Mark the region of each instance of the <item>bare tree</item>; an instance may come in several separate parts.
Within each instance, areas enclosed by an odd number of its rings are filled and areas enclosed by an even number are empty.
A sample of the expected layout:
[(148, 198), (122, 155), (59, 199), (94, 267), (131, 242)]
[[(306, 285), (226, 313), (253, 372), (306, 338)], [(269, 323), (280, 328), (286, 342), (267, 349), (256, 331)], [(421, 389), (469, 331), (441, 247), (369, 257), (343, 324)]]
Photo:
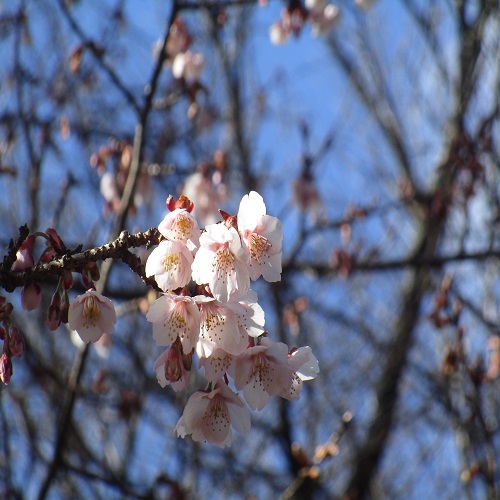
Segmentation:
[[(497, 498), (500, 480), (497, 472), (500, 352), (498, 337), (498, 180), (500, 160), (500, 9), (496, 1), (340, 1), (338, 7), (311, 1), (270, 2), (266, 8), (246, 0), (147, 2), (140, 6), (121, 0), (93, 4), (61, 0), (16, 0), (0, 11), (1, 84), (0, 193), (1, 236), (5, 249), (0, 275), (5, 300), (0, 305), (0, 319), (10, 316), (24, 338), (23, 357), (15, 360), (12, 381), (0, 389), (0, 480), (2, 495), (7, 498), (421, 498)], [(144, 314), (162, 290), (143, 267), (150, 252), (163, 238), (157, 229), (167, 196), (191, 195), (203, 225), (210, 224), (214, 205), (234, 215), (240, 198), (254, 189), (264, 196), (269, 212), (282, 220), (284, 236), (281, 282), (256, 284), (270, 336), (290, 346), (310, 345), (319, 362), (320, 374), (303, 388), (299, 402), (273, 398), (264, 410), (253, 412), (250, 433), (234, 436), (230, 449), (175, 437), (174, 429), (190, 395), (159, 386), (152, 366), (159, 353)], [(84, 344), (64, 325), (50, 332), (46, 318), (59, 294), (58, 279), (73, 272), (71, 299), (84, 292), (90, 275), (98, 291), (114, 301), (118, 318), (114, 334), (95, 344)], [(12, 269), (22, 245), (38, 231), (56, 254), (21, 270)], [(20, 289), (36, 282), (42, 290), (41, 306), (29, 312), (22, 310)], [(174, 64), (174, 54), (189, 52), (189, 67)], [(193, 369), (192, 388), (202, 388), (206, 381)], [(35, 256), (46, 250), (37, 238)]]

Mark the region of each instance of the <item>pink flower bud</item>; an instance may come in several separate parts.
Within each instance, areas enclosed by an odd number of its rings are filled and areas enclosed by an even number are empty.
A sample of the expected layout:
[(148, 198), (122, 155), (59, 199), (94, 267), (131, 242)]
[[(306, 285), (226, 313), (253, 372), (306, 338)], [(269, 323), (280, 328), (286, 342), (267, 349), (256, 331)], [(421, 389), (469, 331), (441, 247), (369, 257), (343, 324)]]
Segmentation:
[(68, 292), (65, 290), (62, 297), (61, 302), (60, 309), (61, 307), (61, 322), (67, 324), (68, 322), (68, 315), (70, 304), (69, 295), (68, 297)]
[(0, 297), (0, 321), (7, 320), (9, 320), (12, 312), (13, 310), (13, 305), (10, 303), (6, 302), (6, 300), (4, 297)]
[(15, 326), (10, 326), (10, 337), (8, 343), (8, 349), (11, 355), (16, 357), (21, 358), (24, 351), (25, 347), (24, 339), (19, 331)]
[(48, 237), (47, 244), (47, 248), (44, 253), (41, 260), (44, 262), (48, 262), (53, 259), (65, 253), (66, 251), (66, 247), (57, 233), (55, 229), (48, 228), (45, 233)]
[(36, 237), (33, 235), (29, 235), (23, 243), (17, 252), (16, 256), (17, 258), (12, 267), (12, 271), (19, 271), (24, 270), (28, 268), (33, 267), (34, 261), (32, 254), (32, 250)]
[(4, 353), (0, 359), (0, 379), (6, 386), (9, 382), (13, 372), (12, 362), (10, 357), (9, 357)]
[(57, 289), (53, 296), (47, 312), (46, 321), (46, 325), (48, 329), (52, 331), (56, 330), (59, 326), (61, 322), (61, 298)]
[(71, 271), (65, 269), (62, 274), (61, 277), (61, 285), (64, 290), (68, 290), (72, 288), (73, 284), (73, 277)]
[(58, 234), (56, 230), (51, 228), (48, 228), (45, 233), (46, 233), (49, 238), (49, 240), (51, 245), (58, 254), (60, 254), (66, 251), (66, 248), (64, 244)]
[(168, 351), (167, 358), (165, 364), (165, 375), (166, 379), (172, 383), (179, 381), (182, 376), (182, 360), (177, 348), (173, 345)]
[(27, 311), (31, 311), (37, 308), (40, 304), (42, 296), (41, 291), (40, 285), (35, 282), (30, 284), (23, 287), (21, 294), (22, 305), (23, 309)]
[(192, 359), (194, 351), (194, 350), (187, 354), (182, 354), (182, 362), (183, 366), (186, 371), (190, 371), (192, 367)]

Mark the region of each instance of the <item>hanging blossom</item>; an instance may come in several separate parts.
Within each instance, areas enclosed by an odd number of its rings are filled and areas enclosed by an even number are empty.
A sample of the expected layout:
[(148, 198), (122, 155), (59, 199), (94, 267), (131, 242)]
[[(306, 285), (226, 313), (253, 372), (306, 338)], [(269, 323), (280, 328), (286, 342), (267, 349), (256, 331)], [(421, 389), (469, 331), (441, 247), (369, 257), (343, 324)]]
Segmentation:
[(157, 299), (150, 307), (146, 315), (146, 319), (153, 324), (153, 337), (157, 344), (163, 346), (172, 345), (178, 337), (185, 353), (189, 353), (195, 346), (198, 340), (200, 332), (200, 324), (201, 316), (194, 298), (186, 296), (170, 294), (164, 294)]
[(287, 361), (287, 365), (292, 373), (292, 382), (290, 386), (284, 390), (279, 392), (279, 396), (289, 400), (298, 400), (303, 387), (303, 381), (314, 379), (319, 372), (319, 365), (317, 359), (308, 345), (292, 351), (289, 355)]
[(116, 322), (116, 313), (112, 301), (95, 290), (89, 290), (85, 293), (76, 297), (69, 307), (68, 316), (68, 322), (71, 329), (76, 331), (84, 343), (95, 342), (100, 339), (103, 333), (111, 334), (114, 330), (114, 326)]
[(163, 240), (150, 254), (146, 263), (145, 270), (147, 277), (154, 276), (158, 285), (163, 291), (174, 290), (178, 288), (183, 287), (189, 283), (191, 279), (191, 266), (193, 262), (193, 257), (191, 252), (183, 242), (175, 241)]
[(217, 349), (221, 349), (230, 354), (239, 354), (243, 352), (247, 346), (248, 342), (248, 335), (244, 328), (240, 328), (238, 317), (231, 308), (212, 297), (207, 297), (201, 296), (196, 299), (200, 307), (201, 317), (201, 325), (199, 341), (196, 347), (196, 353), (200, 358), (209, 356)]
[(167, 214), (158, 226), (158, 231), (170, 241), (178, 241), (186, 245), (191, 252), (195, 252), (199, 244), (199, 240), (201, 232), (199, 228), (198, 223), (193, 215), (185, 208), (174, 208), (174, 210)]
[(205, 377), (209, 382), (214, 383), (225, 375), (230, 368), (233, 361), (234, 356), (219, 348), (217, 348), (211, 352), (210, 356), (206, 357), (200, 357), (198, 365), (199, 368), (203, 368)]
[(288, 355), (288, 347), (283, 343), (277, 343), (267, 338), (262, 338), (260, 345), (250, 347), (239, 356), (235, 358), (229, 372), (234, 380), (236, 389), (243, 390), (246, 401), (252, 409), (262, 410), (271, 397), (287, 391), (292, 384), (293, 374), (287, 363)]
[(246, 294), (250, 287), (248, 255), (242, 244), (238, 231), (233, 227), (228, 227), (224, 224), (213, 224), (206, 226), (205, 231), (200, 238), (200, 247), (197, 252), (192, 267), (192, 278), (199, 284), (208, 284), (214, 297), (222, 302), (227, 302), (232, 295), (239, 294)]
[(241, 200), (237, 217), (238, 230), (249, 255), (249, 275), (252, 280), (256, 280), (262, 275), (267, 282), (275, 282), (280, 280), (282, 268), (281, 262), (282, 256), (282, 245), (283, 235), (281, 222), (277, 218), (266, 214), (266, 206), (261, 195), (253, 190)]
[(190, 433), (194, 441), (205, 441), (213, 443), (221, 447), (230, 446), (232, 439), (231, 427), (241, 433), (247, 432), (250, 428), (250, 416), (249, 411), (244, 402), (227, 386), (223, 380), (219, 380), (211, 391), (196, 391), (189, 399), (182, 415), (175, 428), (177, 435), (183, 438)]
[(263, 310), (257, 302), (257, 294), (251, 289), (248, 293), (223, 304), (212, 297), (200, 296), (194, 297), (201, 311), (201, 324), (200, 337), (196, 349), (197, 355), (201, 358), (210, 357), (214, 351), (220, 349), (229, 354), (236, 355), (242, 353), (247, 346), (249, 337), (257, 337), (264, 332), (265, 319)]

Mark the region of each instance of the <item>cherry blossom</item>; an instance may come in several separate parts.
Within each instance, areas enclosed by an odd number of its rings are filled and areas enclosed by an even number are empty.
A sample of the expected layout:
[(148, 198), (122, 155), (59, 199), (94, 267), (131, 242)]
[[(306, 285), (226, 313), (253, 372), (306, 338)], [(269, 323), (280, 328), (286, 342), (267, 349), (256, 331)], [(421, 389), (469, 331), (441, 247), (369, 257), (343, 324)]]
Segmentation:
[(215, 223), (219, 216), (218, 207), (222, 200), (221, 196), (213, 181), (209, 176), (206, 167), (200, 171), (194, 173), (187, 178), (184, 185), (183, 192), (186, 197), (193, 201), (194, 205), (193, 215), (195, 215), (202, 225), (206, 225)]
[(315, 12), (322, 12), (327, 4), (327, 0), (305, 0), (304, 4), (306, 8), (310, 11)]
[(211, 391), (197, 391), (188, 400), (182, 416), (176, 426), (176, 434), (183, 438), (190, 433), (194, 441), (205, 441), (213, 443), (221, 447), (230, 446), (232, 439), (231, 426), (240, 433), (247, 432), (250, 428), (250, 414), (244, 402), (220, 379)]
[(326, 34), (338, 25), (341, 16), (341, 12), (338, 6), (332, 4), (328, 4), (319, 12), (314, 12), (313, 15), (312, 26), (312, 30), (313, 36), (318, 36), (322, 34)]
[(196, 304), (195, 299), (185, 296), (170, 294), (167, 293), (159, 297), (150, 307), (146, 315), (146, 319), (153, 324), (153, 337), (157, 344), (166, 346), (174, 343), (178, 337), (181, 341), (184, 352), (189, 353), (195, 346), (198, 340), (200, 329), (200, 313)]
[(280, 22), (277, 22), (272, 24), (269, 30), (270, 41), (275, 45), (283, 45), (288, 41), (289, 35)]
[(163, 240), (151, 253), (148, 258), (146, 263), (145, 270), (147, 277), (154, 276), (159, 287), (164, 291), (173, 290), (186, 285), (191, 281), (191, 266), (193, 262), (193, 258), (192, 254), (186, 245), (178, 241)]
[(195, 251), (199, 245), (200, 231), (198, 223), (193, 215), (186, 208), (176, 208), (176, 209), (168, 213), (158, 226), (158, 231), (170, 241), (178, 241), (186, 245), (191, 252)]
[(234, 380), (236, 389), (243, 390), (245, 399), (251, 408), (261, 410), (267, 403), (270, 397), (284, 392), (292, 385), (293, 372), (287, 364), (288, 354), (288, 347), (282, 343), (277, 343), (267, 338), (263, 338), (260, 345), (250, 347), (243, 353), (235, 358), (230, 373)]
[(224, 304), (226, 308), (230, 309), (237, 317), (238, 321), (238, 327), (243, 333), (252, 337), (258, 337), (264, 333), (265, 318), (264, 311), (258, 303), (257, 293), (250, 289), (245, 295), (235, 294), (232, 299)]
[(295, 350), (290, 353), (287, 361), (287, 365), (293, 375), (292, 384), (285, 390), (280, 392), (279, 395), (284, 398), (290, 400), (294, 400), (299, 399), (303, 386), (303, 381), (310, 380), (316, 377), (319, 372), (319, 365), (317, 359), (308, 345)]
[(189, 51), (177, 54), (174, 59), (172, 65), (172, 74), (177, 79), (183, 78), (189, 82), (194, 82), (199, 80), (203, 70), (204, 62), (204, 58), (202, 54)]
[(248, 344), (248, 335), (245, 329), (240, 327), (241, 323), (239, 321), (238, 314), (224, 304), (211, 297), (199, 296), (195, 298), (199, 305), (201, 314), (201, 322), (200, 335), (196, 350), (197, 354), (200, 358), (211, 356), (213, 351), (220, 348), (230, 354), (239, 354), (243, 352)]
[(113, 333), (116, 320), (116, 313), (112, 301), (95, 290), (88, 290), (87, 292), (76, 297), (69, 307), (68, 318), (68, 322), (71, 329), (76, 331), (84, 343), (95, 342), (105, 333), (109, 334)]
[(246, 294), (249, 289), (248, 255), (243, 246), (237, 230), (233, 227), (228, 228), (223, 224), (211, 224), (206, 227), (200, 238), (200, 247), (197, 252), (192, 267), (192, 277), (199, 284), (209, 284), (213, 296), (222, 302), (227, 302), (231, 296), (237, 293)]
[(228, 372), (233, 360), (233, 356), (219, 348), (212, 351), (211, 355), (208, 357), (201, 357), (198, 364), (199, 368), (203, 367), (206, 379), (210, 382), (214, 383), (221, 378)]
[(249, 267), (249, 275), (252, 280), (256, 280), (262, 275), (265, 280), (271, 282), (279, 281), (281, 276), (282, 241), (283, 237), (281, 222), (277, 218), (266, 214), (266, 206), (261, 195), (253, 191), (241, 199), (237, 218), (239, 231), (243, 242), (250, 256)]

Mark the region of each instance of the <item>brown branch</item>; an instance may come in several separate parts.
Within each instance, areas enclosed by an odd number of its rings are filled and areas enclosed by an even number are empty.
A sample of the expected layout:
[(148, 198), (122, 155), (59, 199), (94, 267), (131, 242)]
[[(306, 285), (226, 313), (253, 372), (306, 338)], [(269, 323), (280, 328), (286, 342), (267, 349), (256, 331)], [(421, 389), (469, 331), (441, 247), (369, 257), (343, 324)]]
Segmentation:
[(123, 95), (131, 107), (138, 113), (140, 112), (140, 108), (135, 96), (131, 93), (120, 79), (114, 70), (104, 59), (104, 50), (97, 45), (94, 41), (89, 39), (84, 33), (82, 29), (75, 20), (71, 14), (68, 7), (63, 0), (59, 0), (59, 5), (70, 26), (73, 31), (80, 39), (83, 45), (92, 53), (99, 65), (106, 73), (116, 87)]
[(0, 286), (9, 292), (17, 288), (37, 281), (41, 281), (51, 276), (60, 276), (65, 269), (74, 272), (81, 272), (85, 265), (91, 262), (103, 261), (107, 259), (122, 260), (137, 274), (141, 277), (147, 285), (155, 287), (151, 279), (146, 278), (142, 264), (137, 256), (133, 259), (129, 249), (145, 246), (148, 248), (159, 243), (162, 237), (157, 228), (153, 227), (146, 231), (133, 234), (123, 231), (117, 239), (104, 245), (73, 254), (69, 253), (59, 258), (23, 271), (11, 271), (12, 252), (17, 252), (18, 243), (23, 241), (24, 232), (12, 247), (4, 259), (0, 272)]
[[(467, 253), (462, 252), (452, 255), (417, 255), (404, 259), (396, 259), (375, 261), (373, 260), (359, 261), (353, 258), (352, 263), (352, 267), (349, 272), (391, 271), (395, 270), (410, 269), (425, 267), (439, 269), (445, 265), (450, 263), (466, 261), (481, 261), (490, 258), (500, 258), (500, 250), (489, 250)], [(323, 277), (337, 274), (337, 270), (332, 265), (324, 264), (315, 264), (304, 262), (292, 262), (283, 267), (287, 271), (296, 271), (313, 273)]]

